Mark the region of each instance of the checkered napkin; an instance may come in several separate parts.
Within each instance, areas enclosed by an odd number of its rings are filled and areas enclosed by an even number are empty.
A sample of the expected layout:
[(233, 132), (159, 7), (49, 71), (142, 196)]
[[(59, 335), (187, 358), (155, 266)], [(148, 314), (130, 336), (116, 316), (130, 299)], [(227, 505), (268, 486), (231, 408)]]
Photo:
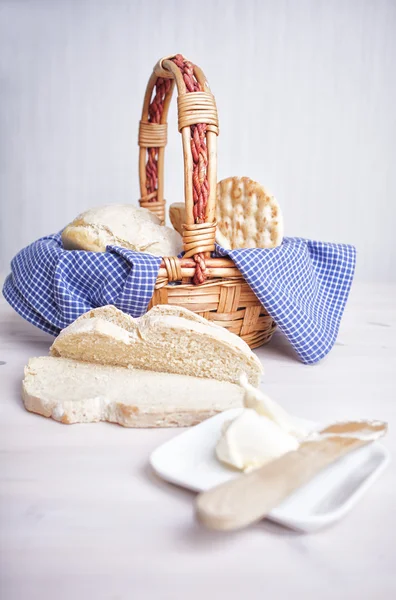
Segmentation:
[[(42, 238), (23, 249), (12, 259), (11, 272), (4, 284), (3, 293), (8, 302), (22, 317), (48, 333), (55, 335), (79, 316), (90, 309), (110, 303), (135, 317), (144, 314), (153, 292), (162, 258), (109, 245), (105, 253), (63, 250), (60, 233)], [(281, 246), (274, 249), (248, 249), (227, 251), (217, 245), (216, 255), (231, 257), (252, 289), (291, 344), (303, 362), (309, 364), (315, 363), (326, 355), (334, 345), (352, 281), (356, 258), (355, 248), (348, 245), (317, 242), (296, 238), (285, 238)]]

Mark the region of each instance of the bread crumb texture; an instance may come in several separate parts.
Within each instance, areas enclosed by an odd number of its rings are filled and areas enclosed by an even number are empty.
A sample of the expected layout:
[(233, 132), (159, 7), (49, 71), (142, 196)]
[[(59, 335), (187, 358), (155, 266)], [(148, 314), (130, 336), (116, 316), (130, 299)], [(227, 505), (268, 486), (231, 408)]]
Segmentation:
[(259, 360), (243, 340), (230, 332), (185, 309), (158, 305), (140, 318), (135, 319), (123, 313), (114, 307), (97, 308), (84, 315), (61, 332), (51, 347), (50, 355), (93, 363), (135, 368), (159, 372), (172, 373), (239, 384), (240, 376), (245, 373), (250, 383), (255, 386), (259, 385), (263, 369)]

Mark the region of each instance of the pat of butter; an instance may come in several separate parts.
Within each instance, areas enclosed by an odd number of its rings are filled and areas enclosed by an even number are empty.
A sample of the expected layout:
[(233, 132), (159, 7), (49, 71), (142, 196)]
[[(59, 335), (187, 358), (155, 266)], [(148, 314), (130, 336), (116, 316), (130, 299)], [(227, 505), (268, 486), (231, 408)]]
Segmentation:
[(252, 409), (260, 415), (266, 416), (279, 426), (283, 431), (287, 432), (301, 440), (307, 435), (307, 431), (299, 424), (298, 419), (290, 415), (278, 404), (258, 389), (249, 384), (246, 376), (244, 373), (240, 379), (240, 385), (245, 389), (244, 402), (244, 407)]
[(281, 429), (278, 425), (265, 416), (260, 415), (252, 409), (245, 409), (237, 418), (224, 424), (222, 435), (216, 447), (216, 454), (220, 461), (241, 470), (247, 472), (259, 467), (277, 458), (290, 451), (297, 449), (299, 445), (297, 439)]
[(292, 417), (281, 407), (267, 396), (249, 384), (246, 377), (242, 375), (241, 384), (245, 391), (244, 403), (245, 408), (241, 414), (233, 420), (224, 424), (221, 437), (216, 447), (216, 455), (221, 462), (240, 470), (247, 472), (257, 468), (285, 454), (298, 448), (300, 440), (307, 436), (307, 432), (299, 424), (297, 420)]

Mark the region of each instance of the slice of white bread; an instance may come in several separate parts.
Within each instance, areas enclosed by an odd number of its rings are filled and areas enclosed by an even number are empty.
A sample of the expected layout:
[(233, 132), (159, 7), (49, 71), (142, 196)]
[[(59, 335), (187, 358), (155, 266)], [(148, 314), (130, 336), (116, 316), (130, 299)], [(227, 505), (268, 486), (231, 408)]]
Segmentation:
[(104, 252), (109, 244), (119, 246), (140, 252), (148, 252), (155, 255), (164, 256), (177, 256), (182, 250), (182, 239), (179, 233), (173, 229), (162, 225), (159, 218), (147, 209), (126, 204), (115, 204), (90, 209), (76, 217), (62, 232), (62, 241), (65, 248), (71, 250), (77, 249), (98, 252)]
[(106, 421), (117, 423), (126, 427), (162, 427), (191, 426), (221, 411), (236, 407), (242, 406), (243, 390), (240, 386), (229, 383), (180, 375), (92, 364), (60, 358), (48, 357), (30, 358), (25, 370), (25, 376), (23, 382), (23, 399), (26, 409), (67, 424)]
[(195, 377), (206, 378), (238, 384), (240, 376), (245, 373), (250, 383), (255, 386), (259, 385), (263, 369), (261, 363), (244, 341), (234, 334), (185, 309), (160, 305), (155, 307), (143, 316), (135, 319), (111, 306), (91, 310), (62, 331), (51, 347), (50, 355), (95, 363), (143, 369), (154, 371), (183, 374)]

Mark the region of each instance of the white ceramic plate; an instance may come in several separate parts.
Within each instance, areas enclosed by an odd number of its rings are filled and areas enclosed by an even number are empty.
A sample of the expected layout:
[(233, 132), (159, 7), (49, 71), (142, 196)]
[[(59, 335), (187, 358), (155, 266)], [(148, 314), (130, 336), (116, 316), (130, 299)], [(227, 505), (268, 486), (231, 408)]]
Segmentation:
[[(268, 519), (298, 531), (311, 532), (333, 523), (345, 515), (377, 478), (387, 465), (390, 459), (388, 450), (379, 443), (373, 443), (344, 457), (320, 473), (308, 484), (301, 488), (269, 514)], [(242, 409), (233, 409), (219, 414), (184, 432), (162, 445), (153, 452), (150, 459), (151, 466), (159, 476), (170, 482), (197, 492), (202, 491), (241, 475), (220, 463), (215, 456), (215, 447), (220, 435), (223, 422), (236, 416)], [(318, 425), (304, 420), (305, 426), (311, 430), (318, 429)]]

